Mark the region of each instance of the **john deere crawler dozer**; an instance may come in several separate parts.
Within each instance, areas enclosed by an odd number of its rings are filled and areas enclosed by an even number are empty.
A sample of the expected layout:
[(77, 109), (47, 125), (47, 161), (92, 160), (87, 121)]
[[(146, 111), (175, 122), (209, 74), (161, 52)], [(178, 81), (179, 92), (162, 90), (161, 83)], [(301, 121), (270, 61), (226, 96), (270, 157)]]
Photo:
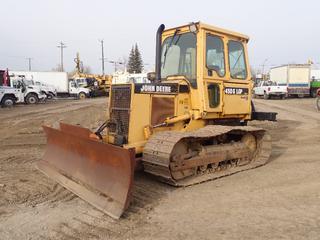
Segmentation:
[(264, 129), (247, 126), (247, 122), (252, 119), (267, 120), (275, 120), (276, 113), (256, 113), (251, 102), (252, 92), (252, 84), (247, 52), (248, 36), (207, 25), (199, 22), (165, 30), (164, 24), (159, 27), (156, 36), (156, 73), (148, 75), (152, 83), (146, 84), (132, 84), (112, 85), (109, 103), (109, 115), (105, 122), (96, 132), (80, 127), (61, 123), (59, 130), (44, 125), (44, 130), (47, 136), (47, 148), (43, 160), (37, 164), (40, 170), (94, 206), (115, 218), (119, 218), (129, 205), (134, 181), (134, 171), (139, 165), (146, 172), (158, 177), (160, 181), (176, 186), (187, 186), (254, 168), (267, 163), (271, 152), (271, 139)]

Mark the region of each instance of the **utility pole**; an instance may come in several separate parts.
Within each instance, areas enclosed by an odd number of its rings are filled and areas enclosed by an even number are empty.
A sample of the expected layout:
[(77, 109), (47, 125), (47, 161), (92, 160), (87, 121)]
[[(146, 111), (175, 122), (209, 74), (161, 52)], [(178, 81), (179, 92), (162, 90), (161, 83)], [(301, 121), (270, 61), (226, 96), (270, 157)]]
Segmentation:
[(265, 65), (268, 60), (269, 59), (265, 59), (262, 65), (262, 75), (263, 79), (265, 79), (264, 76), (264, 71)]
[(63, 62), (63, 49), (67, 47), (62, 41), (61, 41), (57, 47), (60, 48), (61, 54), (60, 52), (61, 59), (60, 63), (61, 71), (62, 73), (64, 71)]
[(101, 54), (102, 68), (102, 75), (105, 75), (105, 60), (106, 60), (104, 56), (104, 40), (99, 40), (101, 44)]
[(26, 58), (28, 61), (28, 70), (31, 71), (31, 62), (32, 58), (28, 57), (30, 58)]

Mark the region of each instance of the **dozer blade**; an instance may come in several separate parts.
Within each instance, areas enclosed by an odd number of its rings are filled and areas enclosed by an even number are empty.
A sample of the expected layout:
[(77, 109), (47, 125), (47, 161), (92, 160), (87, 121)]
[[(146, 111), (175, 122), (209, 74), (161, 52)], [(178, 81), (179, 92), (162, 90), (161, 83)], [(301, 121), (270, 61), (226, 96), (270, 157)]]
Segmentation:
[(39, 169), (49, 177), (56, 181), (92, 205), (114, 218), (118, 219), (127, 208), (129, 204), (132, 190), (135, 164), (135, 153), (134, 149), (126, 149), (116, 146), (100, 142), (89, 137), (92, 132), (88, 129), (65, 124), (60, 124), (60, 129), (56, 129), (46, 126), (42, 126), (47, 136), (47, 146), (45, 154), (43, 158), (37, 165)]

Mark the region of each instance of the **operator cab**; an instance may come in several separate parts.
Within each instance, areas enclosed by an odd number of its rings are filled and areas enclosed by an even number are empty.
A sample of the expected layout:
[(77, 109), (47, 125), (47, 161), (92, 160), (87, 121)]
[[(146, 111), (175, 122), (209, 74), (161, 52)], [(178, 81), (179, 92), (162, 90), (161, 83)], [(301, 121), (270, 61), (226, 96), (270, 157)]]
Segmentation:
[(190, 88), (190, 96), (193, 109), (198, 109), (201, 115), (206, 115), (207, 118), (230, 118), (232, 114), (234, 118), (249, 119), (251, 111), (250, 97), (252, 85), (250, 72), (248, 67), (247, 48), (248, 36), (198, 22), (175, 28), (164, 30), (161, 35), (161, 46), (159, 51), (161, 54), (158, 58), (159, 67), (155, 66), (159, 73), (156, 73), (156, 81), (164, 83), (177, 82)]

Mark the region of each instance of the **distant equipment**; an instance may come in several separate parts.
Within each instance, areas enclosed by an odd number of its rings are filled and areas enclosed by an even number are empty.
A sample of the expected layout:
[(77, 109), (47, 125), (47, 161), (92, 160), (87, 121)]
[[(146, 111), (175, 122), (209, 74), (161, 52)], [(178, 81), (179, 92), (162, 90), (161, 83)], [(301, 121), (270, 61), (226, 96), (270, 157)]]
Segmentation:
[(112, 76), (108, 75), (87, 74), (83, 72), (83, 65), (82, 61), (80, 61), (79, 53), (77, 53), (77, 55), (75, 59), (74, 60), (76, 64), (76, 73), (70, 78), (72, 79), (80, 86), (90, 89), (90, 94), (92, 97), (101, 96), (107, 96), (109, 93), (110, 86), (112, 81)]
[(147, 72), (141, 73), (133, 73), (118, 71), (120, 72), (117, 72), (113, 73), (112, 83), (114, 84), (118, 84), (135, 83), (150, 83), (150, 81), (147, 76), (148, 74)]
[(37, 86), (32, 85), (28, 79), (26, 79), (24, 75), (15, 75), (10, 72), (11, 71), (6, 70), (5, 72), (5, 76), (2, 82), (3, 90), (5, 87), (7, 91), (12, 88), (16, 90), (15, 92), (16, 94), (16, 98), (14, 103), (18, 103), (35, 104), (39, 102), (44, 101), (46, 100), (47, 96), (44, 91), (43, 91)]
[(318, 69), (312, 69), (311, 72), (311, 76), (310, 89), (310, 93), (312, 97), (316, 97), (318, 96), (317, 93), (320, 88), (320, 70)]
[(311, 64), (287, 64), (289, 65), (284, 65), (276, 67), (270, 69), (270, 81), (277, 82), (279, 86), (287, 86), (288, 96), (295, 96), (302, 97), (310, 95), (310, 84)]

